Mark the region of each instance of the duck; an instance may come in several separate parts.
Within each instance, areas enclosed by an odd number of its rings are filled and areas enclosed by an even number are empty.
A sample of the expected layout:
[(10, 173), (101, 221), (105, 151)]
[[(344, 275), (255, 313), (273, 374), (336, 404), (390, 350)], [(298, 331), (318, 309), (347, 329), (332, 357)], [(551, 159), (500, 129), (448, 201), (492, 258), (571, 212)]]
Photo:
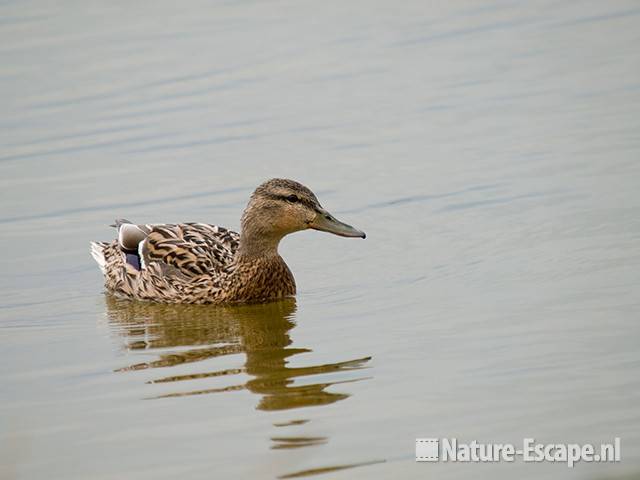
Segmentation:
[(241, 218), (241, 227), (239, 233), (221, 226), (203, 223), (157, 224), (135, 224), (125, 219), (117, 219), (113, 225), (117, 230), (116, 238), (110, 242), (91, 242), (91, 253), (102, 272), (106, 291), (119, 298), (174, 304), (230, 304), (263, 303), (296, 296), (296, 283), (293, 275), (278, 251), (279, 243), (285, 236), (298, 231), (311, 229), (351, 238), (367, 238), (364, 232), (340, 221), (322, 207), (316, 196), (309, 188), (294, 180), (273, 178), (259, 185), (251, 195)]

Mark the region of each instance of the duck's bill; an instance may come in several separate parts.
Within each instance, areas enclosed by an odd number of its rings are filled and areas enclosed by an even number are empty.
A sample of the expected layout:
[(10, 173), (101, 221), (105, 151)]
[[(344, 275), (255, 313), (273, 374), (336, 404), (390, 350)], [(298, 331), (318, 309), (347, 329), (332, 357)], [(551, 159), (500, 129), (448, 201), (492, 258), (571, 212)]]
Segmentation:
[(320, 210), (314, 220), (308, 226), (313, 229), (330, 233), (344, 237), (361, 238), (366, 238), (366, 233), (338, 220), (325, 210)]

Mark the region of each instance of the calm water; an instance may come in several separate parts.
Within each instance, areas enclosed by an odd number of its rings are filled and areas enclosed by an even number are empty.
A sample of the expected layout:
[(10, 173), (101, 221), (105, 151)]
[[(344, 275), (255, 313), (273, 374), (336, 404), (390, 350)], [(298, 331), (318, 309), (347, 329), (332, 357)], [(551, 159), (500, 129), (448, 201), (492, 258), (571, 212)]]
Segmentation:
[[(294, 478), (314, 475), (334, 479), (408, 478), (579, 479), (626, 478), (640, 473), (640, 193), (640, 4), (634, 1), (592, 2), (379, 2), (192, 2), (183, 7), (171, 2), (1, 2), (0, 7), (0, 240), (3, 253), (0, 283), (0, 477), (10, 479)], [(117, 216), (141, 222), (203, 221), (238, 228), (240, 214), (253, 187), (273, 175), (293, 178), (309, 185), (328, 209), (369, 234), (366, 241), (343, 239), (312, 231), (287, 237), (280, 250), (296, 276), (300, 291), (295, 301), (260, 306), (229, 308), (148, 305), (117, 301), (103, 294), (101, 275), (88, 252), (88, 241), (113, 238), (108, 224)], [(414, 462), (414, 438), (431, 436), (504, 443), (531, 437), (547, 442), (602, 442), (622, 437), (621, 464), (581, 464), (572, 470), (561, 464), (427, 464)]]

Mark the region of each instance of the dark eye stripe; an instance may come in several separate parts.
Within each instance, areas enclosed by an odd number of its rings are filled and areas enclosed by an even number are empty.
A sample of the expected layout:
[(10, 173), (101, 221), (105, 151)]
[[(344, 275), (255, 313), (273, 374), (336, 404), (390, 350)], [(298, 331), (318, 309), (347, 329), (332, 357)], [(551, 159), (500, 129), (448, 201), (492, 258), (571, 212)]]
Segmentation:
[[(300, 197), (296, 195), (297, 200), (295, 203), (301, 204), (314, 211), (318, 212), (318, 206), (312, 201), (306, 198)], [(265, 195), (265, 196), (274, 200), (284, 201), (288, 203), (293, 203), (289, 199), (290, 196), (293, 196), (293, 194), (285, 195), (281, 195), (269, 193)]]

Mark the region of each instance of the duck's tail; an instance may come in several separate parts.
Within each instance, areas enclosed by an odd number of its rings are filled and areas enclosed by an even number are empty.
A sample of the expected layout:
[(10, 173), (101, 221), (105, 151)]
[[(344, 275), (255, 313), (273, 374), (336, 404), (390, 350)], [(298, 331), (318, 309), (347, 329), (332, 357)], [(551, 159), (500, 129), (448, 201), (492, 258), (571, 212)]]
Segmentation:
[(107, 273), (106, 272), (106, 261), (104, 253), (104, 248), (109, 244), (102, 242), (90, 242), (91, 248), (91, 253), (94, 259), (97, 263), (103, 274)]

